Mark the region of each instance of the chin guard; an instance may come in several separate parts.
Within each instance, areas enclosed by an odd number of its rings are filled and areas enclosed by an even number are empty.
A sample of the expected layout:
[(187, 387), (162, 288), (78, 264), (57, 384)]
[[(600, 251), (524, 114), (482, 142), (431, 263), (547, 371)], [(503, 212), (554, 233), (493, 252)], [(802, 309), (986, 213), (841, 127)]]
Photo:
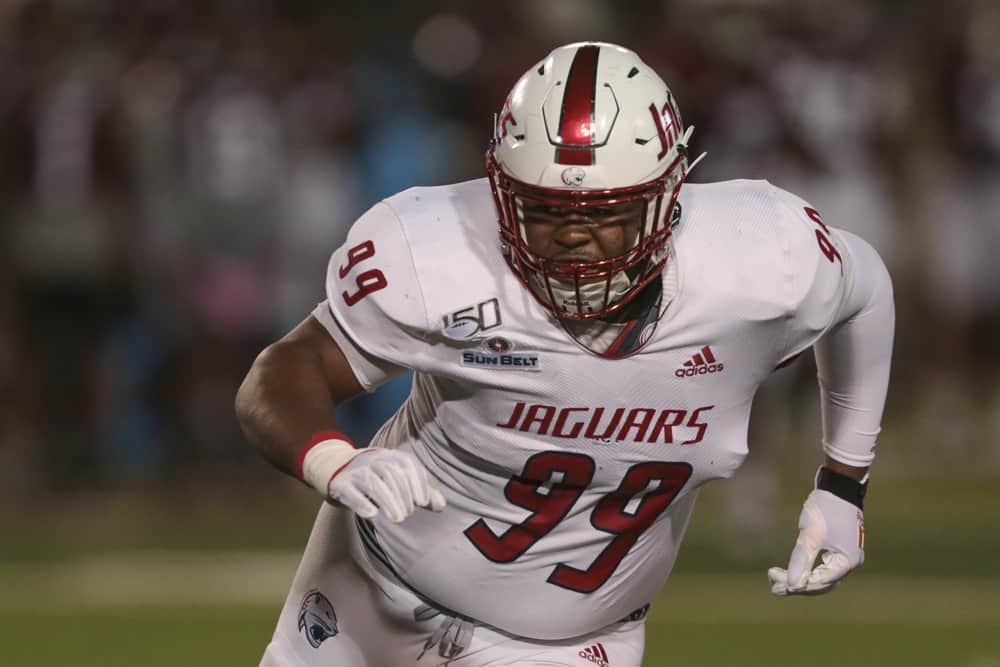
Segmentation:
[(561, 313), (591, 313), (601, 309), (604, 305), (606, 294), (609, 302), (615, 302), (629, 292), (633, 282), (625, 272), (621, 271), (612, 275), (610, 279), (610, 286), (606, 280), (598, 280), (580, 283), (578, 291), (575, 284), (555, 278), (549, 279), (557, 316)]
[(669, 301), (663, 298), (664, 292), (662, 280), (655, 280), (643, 288), (640, 292), (629, 304), (612, 319), (593, 319), (589, 320), (569, 319), (559, 319), (560, 324), (574, 341), (589, 352), (598, 356), (611, 359), (624, 358), (636, 353), (651, 339)]

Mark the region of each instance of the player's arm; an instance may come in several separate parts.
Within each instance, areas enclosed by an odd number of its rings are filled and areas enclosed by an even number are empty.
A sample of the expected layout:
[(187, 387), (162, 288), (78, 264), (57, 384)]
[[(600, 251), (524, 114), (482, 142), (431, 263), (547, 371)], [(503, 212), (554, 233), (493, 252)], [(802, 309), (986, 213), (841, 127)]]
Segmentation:
[(821, 399), (823, 442), (828, 467), (859, 482), (864, 478), (873, 460), (888, 388), (895, 321), (893, 294), (890, 276), (880, 257), (870, 245), (855, 235), (840, 231), (839, 236), (851, 262), (851, 281), (840, 312), (833, 325), (814, 345)]
[(364, 391), (343, 350), (319, 321), (310, 316), (285, 337), (269, 346), (258, 356), (238, 391), (235, 406), (240, 424), (247, 438), (262, 456), (280, 470), (301, 480), (324, 496), (345, 506), (366, 518), (372, 518), (381, 510), (391, 521), (402, 521), (419, 506), (441, 511), (445, 503), (442, 494), (432, 483), (426, 470), (407, 452), (383, 449), (359, 449), (337, 427), (334, 416), (336, 405)]
[[(817, 472), (814, 489), (806, 499), (799, 520), (799, 534), (787, 567), (768, 570), (773, 592), (779, 595), (800, 593), (813, 594), (826, 592), (864, 560), (863, 498), (867, 489), (867, 471), (873, 460), (887, 392), (894, 330), (894, 309), (891, 279), (880, 257), (865, 241), (847, 232), (831, 230), (817, 223), (830, 243), (820, 246), (830, 261), (823, 276), (817, 278), (802, 308), (809, 319), (836, 303), (833, 316), (817, 340), (801, 337), (801, 343), (814, 343), (820, 389), (825, 463)], [(840, 278), (830, 272), (831, 267), (843, 270)], [(814, 568), (814, 561), (822, 551), (821, 563)]]
[[(850, 262), (850, 279), (841, 310), (830, 329), (814, 345), (820, 387), (825, 465), (816, 473), (815, 488), (805, 501), (799, 520), (799, 534), (786, 571), (774, 567), (770, 573), (772, 589), (776, 594), (799, 593), (813, 594), (826, 592), (864, 560), (863, 498), (867, 489), (867, 471), (873, 459), (888, 387), (894, 327), (894, 310), (891, 280), (879, 256), (865, 241), (848, 233), (839, 232), (844, 255)], [(821, 564), (813, 569), (814, 561), (822, 550)]]
[(441, 510), (445, 500), (425, 469), (410, 452), (386, 448), (356, 448), (349, 438), (336, 428), (334, 407), (364, 390), (372, 390), (409, 367), (419, 368), (427, 318), (408, 242), (394, 211), (384, 202), (373, 207), (352, 226), (345, 244), (332, 254), (326, 278), (326, 298), (306, 321), (261, 353), (237, 393), (236, 408), (242, 428), (255, 448), (277, 468), (302, 480), (325, 497), (339, 502), (368, 519), (381, 510), (391, 521), (401, 521), (418, 507)]
[(373, 518), (380, 510), (392, 521), (402, 521), (419, 506), (439, 511), (444, 508), (444, 497), (432, 483), (426, 470), (407, 452), (383, 449), (358, 449), (349, 437), (340, 432), (334, 418), (334, 408), (340, 403), (364, 391), (343, 351), (324, 326), (311, 316), (287, 335), (260, 353), (236, 394), (236, 413), (247, 439), (262, 456), (278, 469), (301, 480), (327, 498), (343, 505), (365, 518)]
[(281, 339), (265, 348), (257, 357), (239, 389), (236, 398), (236, 412), (245, 436), (258, 452), (275, 467), (289, 475), (300, 477), (298, 454), (318, 434), (339, 434), (334, 414), (334, 407), (363, 391), (341, 349), (317, 320), (310, 316)]

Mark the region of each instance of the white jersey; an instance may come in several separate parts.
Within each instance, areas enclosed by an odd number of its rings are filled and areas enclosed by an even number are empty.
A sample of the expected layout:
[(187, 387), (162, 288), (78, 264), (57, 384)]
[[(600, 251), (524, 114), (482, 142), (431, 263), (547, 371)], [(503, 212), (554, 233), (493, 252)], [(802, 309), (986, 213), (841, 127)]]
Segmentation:
[(448, 498), (444, 513), (418, 511), (399, 525), (377, 517), (370, 537), (373, 555), (416, 592), (439, 606), (513, 634), (539, 639), (571, 638), (611, 624), (650, 602), (672, 570), (700, 485), (733, 475), (747, 454), (747, 431), (752, 397), (774, 368), (812, 345), (837, 319), (853, 265), (842, 239), (805, 202), (761, 180), (683, 186), (681, 223), (674, 230), (673, 255), (663, 277), (669, 305), (649, 341), (635, 356), (609, 360), (584, 352), (510, 272), (500, 252), (495, 208), (486, 179), (442, 187), (410, 189), (377, 205), (354, 225), (344, 246), (333, 255), (328, 272), (327, 299), (314, 313), (344, 348), (360, 382), (370, 390), (404, 367), (416, 371), (411, 396), (374, 439), (372, 446), (410, 450), (426, 467)]

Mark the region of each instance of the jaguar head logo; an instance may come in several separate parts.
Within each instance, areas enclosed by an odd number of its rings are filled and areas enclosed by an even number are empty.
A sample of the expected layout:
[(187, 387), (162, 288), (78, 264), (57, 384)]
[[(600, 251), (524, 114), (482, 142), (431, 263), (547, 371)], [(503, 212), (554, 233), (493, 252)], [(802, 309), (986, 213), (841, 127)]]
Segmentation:
[(314, 590), (308, 593), (303, 600), (298, 617), (298, 629), (304, 632), (307, 640), (313, 648), (318, 648), (325, 640), (338, 634), (339, 630), (336, 614), (330, 601), (319, 591)]

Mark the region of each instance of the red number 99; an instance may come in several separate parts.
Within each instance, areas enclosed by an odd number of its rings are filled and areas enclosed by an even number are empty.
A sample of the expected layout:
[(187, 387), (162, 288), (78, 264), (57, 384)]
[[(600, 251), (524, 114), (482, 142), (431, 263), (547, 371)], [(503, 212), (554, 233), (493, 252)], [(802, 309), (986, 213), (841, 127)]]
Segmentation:
[[(369, 269), (358, 274), (355, 279), (358, 290), (352, 294), (346, 290), (341, 295), (347, 305), (352, 306), (365, 297), (372, 293), (387, 287), (387, 281), (383, 272), (377, 269)], [(356, 265), (363, 261), (374, 257), (375, 253), (374, 244), (370, 239), (350, 248), (347, 252), (347, 264), (340, 267), (338, 273), (342, 281)]]

